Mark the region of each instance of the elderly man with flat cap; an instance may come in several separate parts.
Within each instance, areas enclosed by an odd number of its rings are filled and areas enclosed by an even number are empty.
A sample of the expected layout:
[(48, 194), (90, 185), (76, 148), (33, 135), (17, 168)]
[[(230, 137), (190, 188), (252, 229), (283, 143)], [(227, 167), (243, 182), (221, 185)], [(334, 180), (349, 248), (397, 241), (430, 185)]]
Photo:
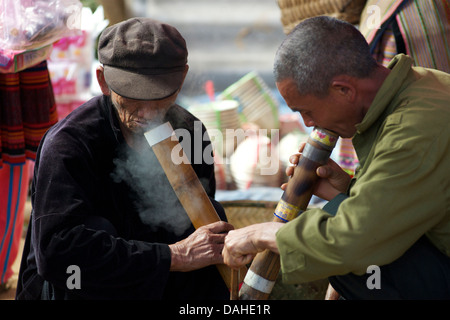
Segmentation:
[[(174, 129), (182, 129), (194, 134), (194, 122), (198, 120), (175, 102), (188, 70), (186, 45), (184, 39), (174, 27), (147, 18), (134, 18), (109, 27), (103, 32), (99, 40), (98, 54), (101, 65), (97, 70), (97, 78), (103, 95), (95, 97), (81, 106), (47, 132), (39, 147), (32, 186), (32, 212), (18, 282), (17, 299), (227, 299), (229, 295), (227, 288), (214, 265), (223, 262), (221, 254), (225, 235), (232, 227), (228, 224), (222, 207), (213, 199), (215, 192), (214, 167), (205, 161), (192, 166), (216, 209), (223, 220), (195, 230), (172, 189), (150, 146), (144, 140), (144, 133), (150, 125), (169, 121)], [(183, 144), (186, 153), (191, 155), (195, 146)], [(210, 141), (202, 141), (202, 151), (210, 147)], [(206, 129), (201, 125), (202, 135)]]

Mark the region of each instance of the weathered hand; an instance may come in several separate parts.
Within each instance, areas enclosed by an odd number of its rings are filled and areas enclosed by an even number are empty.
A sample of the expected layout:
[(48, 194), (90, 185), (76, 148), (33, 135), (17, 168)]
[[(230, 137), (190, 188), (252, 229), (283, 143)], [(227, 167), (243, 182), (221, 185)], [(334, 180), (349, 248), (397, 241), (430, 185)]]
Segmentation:
[[(346, 193), (351, 180), (351, 177), (335, 162), (331, 159), (329, 159), (327, 164), (318, 168), (316, 172), (320, 178), (312, 193), (325, 200), (330, 200), (340, 193)], [(289, 160), (294, 165), (288, 167), (286, 170), (286, 176), (292, 176), (296, 166), (299, 162), (301, 155), (306, 143), (301, 143), (299, 150), (300, 153), (292, 155)], [(287, 182), (280, 187), (284, 190), (287, 188)]]
[(266, 249), (269, 249), (279, 254), (276, 242), (276, 233), (283, 223), (273, 222), (268, 222), (253, 225), (235, 230), (229, 232), (225, 239), (225, 245), (222, 254), (224, 259), (224, 263), (232, 268), (237, 269), (251, 262), (256, 254)]
[(188, 237), (174, 244), (169, 245), (171, 252), (171, 271), (190, 271), (199, 269), (211, 265), (223, 263), (223, 259), (221, 254), (224, 244), (225, 237), (227, 232), (233, 229), (232, 225), (221, 220), (199, 228)]
[(340, 294), (329, 284), (326, 292), (325, 299), (326, 300), (339, 300), (340, 296)]

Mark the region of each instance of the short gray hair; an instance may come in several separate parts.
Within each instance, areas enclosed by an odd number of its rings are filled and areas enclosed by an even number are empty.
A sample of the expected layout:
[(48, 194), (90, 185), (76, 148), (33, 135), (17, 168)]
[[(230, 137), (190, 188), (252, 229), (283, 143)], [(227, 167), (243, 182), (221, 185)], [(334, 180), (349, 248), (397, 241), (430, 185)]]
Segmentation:
[(312, 94), (319, 97), (327, 96), (329, 87), (334, 77), (343, 74), (360, 78), (366, 78), (370, 75), (377, 65), (371, 54), (367, 42), (360, 32), (351, 24), (337, 19), (325, 16), (319, 16), (304, 20), (293, 29), (277, 50), (274, 65), (275, 82), (280, 82), (286, 79), (294, 80), (301, 95)]

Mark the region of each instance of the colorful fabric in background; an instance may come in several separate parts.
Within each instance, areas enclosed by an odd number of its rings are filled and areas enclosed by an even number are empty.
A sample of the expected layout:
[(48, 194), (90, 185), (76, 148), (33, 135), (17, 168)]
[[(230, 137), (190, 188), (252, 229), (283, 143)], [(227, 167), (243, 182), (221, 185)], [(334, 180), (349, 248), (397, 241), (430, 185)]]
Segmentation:
[(376, 45), (373, 51), (373, 56), (378, 62), (384, 66), (387, 66), (397, 53), (397, 47), (395, 38), (394, 33), (391, 27), (388, 27), (385, 31), (382, 38)]
[[(360, 20), (360, 30), (367, 40), (379, 62), (384, 64), (391, 57), (393, 52), (406, 54), (413, 58), (415, 65), (439, 70), (450, 73), (450, 4), (448, 0), (419, 1), (415, 0), (368, 0)], [(375, 22), (379, 13), (380, 21), (379, 29)]]
[(4, 162), (13, 165), (24, 164), (26, 159), (34, 160), (36, 151), (43, 134), (58, 120), (55, 101), (46, 61), (44, 61), (33, 67), (17, 73), (0, 74), (0, 168)]
[(342, 138), (340, 139), (339, 152), (339, 164), (342, 169), (347, 172), (350, 176), (354, 176), (356, 168), (359, 163), (356, 153), (353, 146), (352, 141), (351, 139), (346, 139)]
[(1, 188), (0, 197), (0, 283), (3, 284), (9, 280), (13, 274), (12, 266), (17, 257), (20, 245), (20, 238), (22, 234), (24, 219), (24, 209), (27, 197), (28, 183), (30, 174), (29, 169), (30, 163), (23, 165), (10, 165), (5, 163), (0, 171), (0, 184)]
[(28, 194), (29, 181), (31, 176), (30, 169), (35, 158), (37, 148), (44, 133), (58, 120), (54, 96), (50, 80), (46, 60), (28, 69), (15, 73), (0, 73), (0, 285), (0, 289), (5, 287), (13, 274), (12, 266), (17, 257), (24, 220), (24, 209)]

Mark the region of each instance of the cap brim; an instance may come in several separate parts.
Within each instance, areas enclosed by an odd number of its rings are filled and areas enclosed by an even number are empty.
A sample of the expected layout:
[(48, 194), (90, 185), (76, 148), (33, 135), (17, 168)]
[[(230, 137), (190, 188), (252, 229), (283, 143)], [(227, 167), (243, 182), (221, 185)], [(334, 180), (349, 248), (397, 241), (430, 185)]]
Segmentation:
[(104, 65), (104, 74), (105, 80), (111, 90), (123, 97), (132, 99), (143, 100), (159, 100), (171, 96), (182, 86), (184, 71), (179, 71), (168, 73), (153, 75), (148, 75), (131, 72), (126, 70)]

